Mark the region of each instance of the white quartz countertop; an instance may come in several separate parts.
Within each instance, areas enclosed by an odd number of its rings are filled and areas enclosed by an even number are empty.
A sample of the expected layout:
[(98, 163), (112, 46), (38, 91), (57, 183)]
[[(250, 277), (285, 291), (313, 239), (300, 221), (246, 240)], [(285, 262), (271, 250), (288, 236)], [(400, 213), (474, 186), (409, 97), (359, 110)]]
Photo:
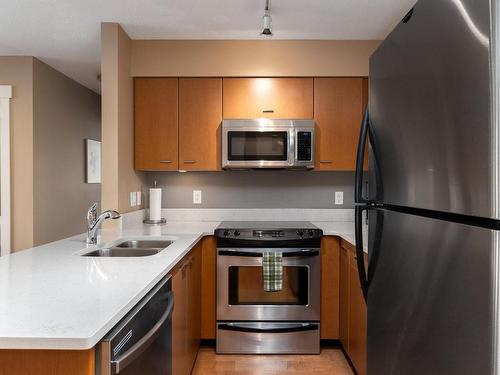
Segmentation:
[[(92, 250), (95, 246), (86, 246), (84, 234), (6, 256), (0, 258), (0, 349), (89, 349), (96, 345), (157, 282), (161, 280), (204, 235), (211, 235), (220, 222), (172, 222), (160, 227), (153, 227), (136, 224), (125, 230), (104, 230), (101, 237), (101, 246), (107, 246), (119, 240), (131, 238), (166, 239), (176, 240), (167, 249), (154, 256), (126, 258), (98, 257), (82, 257), (78, 255)], [(354, 243), (354, 224), (350, 222), (312, 222), (323, 230), (325, 235), (335, 235)]]

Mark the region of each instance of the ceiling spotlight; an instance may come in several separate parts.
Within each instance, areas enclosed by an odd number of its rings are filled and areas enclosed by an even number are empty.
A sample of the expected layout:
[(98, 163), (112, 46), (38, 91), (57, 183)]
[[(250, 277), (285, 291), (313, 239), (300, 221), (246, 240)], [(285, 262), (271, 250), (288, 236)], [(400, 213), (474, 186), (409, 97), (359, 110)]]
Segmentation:
[(270, 13), (270, 0), (266, 0), (266, 3), (264, 15), (262, 19), (263, 19), (263, 29), (261, 33), (262, 36), (270, 37), (274, 35), (273, 34), (271, 30), (271, 25), (272, 19)]

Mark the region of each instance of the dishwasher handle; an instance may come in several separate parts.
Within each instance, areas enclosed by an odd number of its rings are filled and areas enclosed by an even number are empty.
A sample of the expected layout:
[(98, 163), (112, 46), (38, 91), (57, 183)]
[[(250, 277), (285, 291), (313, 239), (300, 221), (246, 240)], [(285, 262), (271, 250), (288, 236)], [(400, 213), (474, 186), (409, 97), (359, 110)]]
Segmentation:
[(159, 334), (162, 327), (167, 321), (172, 314), (174, 306), (174, 293), (169, 291), (168, 296), (169, 301), (165, 312), (154, 326), (136, 343), (128, 350), (115, 360), (111, 361), (112, 374), (118, 374), (136, 359), (152, 344)]

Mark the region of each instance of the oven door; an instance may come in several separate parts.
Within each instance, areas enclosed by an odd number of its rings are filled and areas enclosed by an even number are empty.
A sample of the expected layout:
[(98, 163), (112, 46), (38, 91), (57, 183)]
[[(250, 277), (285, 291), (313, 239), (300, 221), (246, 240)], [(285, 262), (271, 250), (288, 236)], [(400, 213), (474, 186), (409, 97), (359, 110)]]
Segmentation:
[(217, 313), (217, 321), (320, 321), (320, 254), (319, 249), (284, 249), (276, 248), (270, 250), (283, 252), (283, 290), (276, 292), (266, 292), (263, 287), (262, 248), (218, 248)]
[(273, 127), (263, 130), (258, 130), (249, 126), (248, 128), (242, 127), (235, 129), (225, 129), (223, 136), (223, 168), (283, 168), (293, 166), (295, 157), (294, 146), (294, 132), (290, 129), (277, 127)]

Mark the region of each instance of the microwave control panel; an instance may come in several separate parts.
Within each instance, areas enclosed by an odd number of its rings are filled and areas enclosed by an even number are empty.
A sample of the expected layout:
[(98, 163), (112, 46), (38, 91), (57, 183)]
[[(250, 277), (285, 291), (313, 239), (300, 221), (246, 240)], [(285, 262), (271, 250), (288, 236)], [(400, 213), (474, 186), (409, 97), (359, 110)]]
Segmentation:
[(297, 161), (311, 161), (312, 157), (312, 132), (308, 131), (298, 131), (296, 136), (297, 150)]

